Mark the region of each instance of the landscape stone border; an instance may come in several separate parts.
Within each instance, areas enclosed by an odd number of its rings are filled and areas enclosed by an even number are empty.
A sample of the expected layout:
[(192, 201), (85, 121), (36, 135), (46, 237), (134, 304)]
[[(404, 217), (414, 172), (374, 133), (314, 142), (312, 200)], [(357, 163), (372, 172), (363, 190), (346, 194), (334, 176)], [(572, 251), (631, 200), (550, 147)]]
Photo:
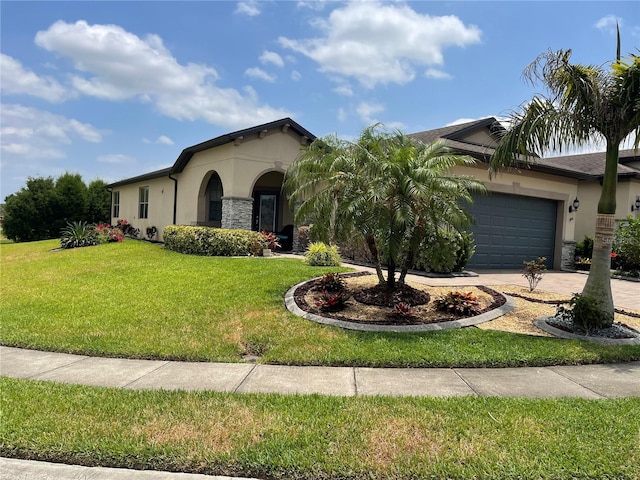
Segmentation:
[(572, 333), (559, 329), (548, 324), (547, 320), (554, 317), (542, 317), (535, 320), (534, 323), (537, 327), (546, 332), (557, 337), (565, 339), (572, 339), (581, 340), (604, 345), (640, 345), (640, 337), (632, 338), (619, 339), (581, 335)]
[(302, 282), (290, 288), (285, 294), (284, 300), (286, 308), (294, 314), (313, 322), (345, 329), (352, 330), (372, 332), (392, 332), (396, 333), (405, 332), (423, 332), (462, 328), (472, 326), (493, 320), (502, 316), (509, 312), (515, 308), (515, 302), (510, 296), (497, 292), (505, 298), (505, 303), (501, 306), (479, 315), (458, 320), (427, 324), (409, 325), (380, 325), (351, 322), (329, 318), (305, 311), (299, 307), (295, 300), (295, 293), (298, 288), (316, 279)]

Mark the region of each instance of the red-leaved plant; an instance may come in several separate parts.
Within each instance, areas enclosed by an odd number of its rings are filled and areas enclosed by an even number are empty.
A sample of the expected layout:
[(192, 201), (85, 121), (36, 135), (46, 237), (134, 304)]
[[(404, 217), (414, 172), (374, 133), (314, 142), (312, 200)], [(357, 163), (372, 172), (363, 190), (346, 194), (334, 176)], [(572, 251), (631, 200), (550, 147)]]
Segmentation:
[(480, 305), (475, 295), (471, 292), (450, 291), (445, 295), (435, 300), (435, 305), (438, 310), (454, 314), (459, 316), (466, 315), (474, 315), (478, 313), (480, 309)]

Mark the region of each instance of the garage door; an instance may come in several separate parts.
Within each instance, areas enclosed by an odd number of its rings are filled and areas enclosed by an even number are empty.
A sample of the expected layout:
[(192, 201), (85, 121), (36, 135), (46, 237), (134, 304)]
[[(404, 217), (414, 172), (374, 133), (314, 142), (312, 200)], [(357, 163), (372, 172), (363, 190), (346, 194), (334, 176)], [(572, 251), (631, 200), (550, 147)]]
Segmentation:
[(476, 245), (476, 251), (466, 269), (522, 269), (524, 260), (532, 260), (543, 256), (547, 258), (547, 268), (551, 268), (553, 260), (555, 237), (557, 201), (506, 194), (492, 193), (488, 195), (476, 195), (474, 205), (467, 208), (477, 222), (470, 229), (474, 234)]

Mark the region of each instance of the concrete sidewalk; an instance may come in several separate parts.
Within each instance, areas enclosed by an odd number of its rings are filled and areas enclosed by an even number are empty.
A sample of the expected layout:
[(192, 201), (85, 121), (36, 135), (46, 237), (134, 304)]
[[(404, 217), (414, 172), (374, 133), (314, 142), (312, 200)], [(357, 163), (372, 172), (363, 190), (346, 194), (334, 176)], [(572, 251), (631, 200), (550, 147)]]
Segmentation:
[(6, 458), (0, 458), (0, 480), (233, 480), (258, 480), (238, 477), (215, 476), (157, 471), (144, 471), (115, 468), (95, 467), (89, 467)]
[(640, 362), (622, 364), (510, 368), (389, 368), (286, 366), (238, 363), (206, 363), (140, 360), (94, 357), (22, 349), (2, 346), (0, 350), (0, 375), (8, 377), (137, 390), (142, 389), (156, 389), (198, 391), (204, 390), (240, 393), (320, 394), (339, 396), (370, 395), (413, 396), (483, 396), (539, 398), (578, 397), (588, 399), (640, 396)]

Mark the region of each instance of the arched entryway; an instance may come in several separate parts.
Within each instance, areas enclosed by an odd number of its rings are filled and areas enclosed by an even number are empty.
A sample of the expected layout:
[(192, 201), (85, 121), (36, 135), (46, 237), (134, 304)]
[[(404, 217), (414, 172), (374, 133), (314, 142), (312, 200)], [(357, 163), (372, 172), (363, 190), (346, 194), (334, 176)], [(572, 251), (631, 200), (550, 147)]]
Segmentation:
[(221, 179), (217, 172), (213, 171), (207, 174), (203, 180), (198, 199), (198, 225), (204, 225), (208, 226), (221, 227), (222, 215), (222, 207), (223, 187)]
[(280, 238), (280, 242), (284, 250), (291, 250), (293, 231), (293, 214), (286, 198), (281, 192), (284, 176), (283, 172), (271, 171), (261, 175), (256, 181), (253, 187), (252, 193), (253, 203), (253, 214), (252, 229), (256, 231), (268, 231), (277, 233)]

